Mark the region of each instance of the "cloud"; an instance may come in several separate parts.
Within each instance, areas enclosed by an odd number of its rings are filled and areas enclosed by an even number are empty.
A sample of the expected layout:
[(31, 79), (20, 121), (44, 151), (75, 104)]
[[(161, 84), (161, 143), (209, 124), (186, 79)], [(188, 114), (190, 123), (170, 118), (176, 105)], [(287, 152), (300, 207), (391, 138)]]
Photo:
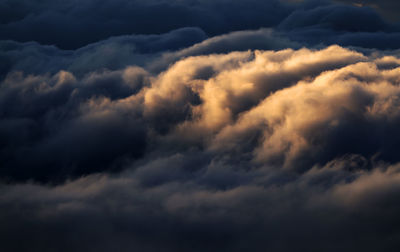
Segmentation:
[(165, 69), (169, 65), (182, 58), (202, 55), (228, 53), (233, 51), (262, 50), (276, 50), (290, 48), (300, 48), (301, 44), (290, 40), (283, 35), (278, 33), (271, 29), (261, 29), (257, 30), (250, 30), (234, 32), (210, 38), (186, 48), (179, 50), (162, 54), (161, 58), (154, 61), (148, 66), (153, 70)]
[(373, 251), (379, 247), (391, 252), (398, 246), (398, 230), (393, 223), (398, 221), (399, 165), (398, 150), (399, 104), (398, 70), (400, 60), (393, 56), (368, 56), (336, 45), (320, 50), (307, 49), (272, 51), (250, 51), (194, 56), (179, 60), (164, 72), (152, 74), (137, 66), (115, 71), (94, 72), (79, 78), (68, 72), (43, 75), (10, 74), (1, 84), (2, 119), (0, 124), (2, 180), (0, 199), (0, 233), (8, 241), (1, 245), (4, 250), (42, 250), (79, 251), (94, 249), (101, 251), (119, 250), (166, 251), (242, 251), (245, 247), (255, 251), (275, 250), (279, 251), (336, 249)]
[(203, 31), (197, 28), (182, 28), (165, 34), (157, 35), (130, 35), (115, 37), (106, 40), (91, 44), (76, 50), (64, 50), (51, 46), (46, 46), (35, 43), (21, 43), (13, 41), (0, 41), (0, 47), (2, 51), (0, 56), (4, 63), (3, 68), (0, 68), (0, 76), (5, 77), (9, 72), (22, 71), (27, 74), (54, 74), (65, 69), (77, 76), (82, 76), (93, 71), (116, 70), (132, 65), (144, 67), (153, 72), (159, 72), (165, 70), (170, 65), (182, 58), (190, 56), (205, 55), (216, 53), (228, 53), (232, 51), (244, 51), (257, 49), (272, 50), (301, 47), (300, 45), (269, 29), (265, 29), (234, 32), (219, 36), (208, 38)]
[[(191, 147), (201, 148), (213, 155), (243, 155), (252, 163), (298, 170), (308, 169), (317, 164), (323, 164), (348, 153), (358, 154), (370, 158), (375, 155), (387, 162), (399, 162), (395, 150), (398, 142), (395, 132), (399, 122), (397, 114), (397, 84), (398, 60), (394, 57), (382, 57), (369, 56), (336, 46), (320, 50), (249, 51), (189, 57), (179, 60), (167, 70), (158, 74), (152, 74), (139, 67), (129, 67), (122, 70), (94, 72), (81, 77), (62, 71), (54, 75), (28, 75), (18, 72), (9, 75), (2, 83), (0, 96), (3, 136), (6, 140), (2, 147), (3, 176), (13, 179), (36, 178), (42, 180), (45, 173), (51, 181), (52, 176), (68, 177), (102, 171), (112, 171), (121, 169), (135, 159), (154, 153), (169, 153)], [(24, 132), (15, 143), (9, 136), (18, 135), (17, 130)], [(66, 166), (62, 169), (51, 169), (55, 166)], [(35, 167), (34, 172), (26, 167)]]
[[(34, 41), (46, 45), (54, 45), (62, 49), (77, 49), (112, 37), (131, 34), (160, 34), (187, 27), (198, 27), (211, 37), (235, 31), (248, 30), (256, 30), (262, 28), (271, 28), (285, 31), (285, 36), (307, 45), (313, 45), (321, 42), (327, 45), (331, 44), (352, 45), (390, 49), (397, 48), (396, 44), (385, 45), (382, 38), (380, 43), (373, 42), (360, 44), (359, 39), (351, 37), (343, 42), (342, 39), (336, 40), (336, 36), (346, 36), (348, 32), (353, 34), (361, 33), (362, 38), (366, 32), (372, 37), (379, 38), (379, 32), (383, 32), (388, 36), (394, 32), (394, 39), (398, 42), (399, 25), (383, 20), (376, 10), (382, 10), (386, 13), (391, 13), (396, 9), (394, 1), (383, 1), (378, 4), (374, 4), (369, 1), (358, 1), (358, 3), (365, 2), (365, 6), (346, 5), (331, 1), (281, 1), (277, 0), (259, 1), (255, 0), (247, 1), (240, 0), (230, 1), (221, 0), (217, 1), (202, 1), (198, 0), (168, 1), (161, 0), (143, 1), (128, 1), (124, 0), (110, 1), (87, 0), (83, 2), (69, 1), (49, 1), (1, 0), (0, 4), (3, 16), (0, 25), (0, 39), (24, 42)], [(204, 36), (185, 33), (186, 46), (190, 43), (201, 42), (197, 39), (204, 39)], [(158, 49), (161, 47), (149, 43), (148, 48)], [(179, 42), (170, 41), (169, 45), (184, 45)], [(125, 49), (129, 51), (129, 46), (125, 44)], [(141, 43), (141, 47), (145, 47), (146, 43)], [(353, 3), (354, 1), (340, 1)], [(374, 9), (367, 6), (378, 7)]]
[(236, 30), (251, 29), (256, 29), (275, 25), (286, 16), (292, 7), (277, 0), (261, 1), (254, 0), (248, 1), (239, 0), (231, 1), (202, 1), (198, 0), (190, 1), (168, 1), (160, 0), (142, 1), (138, 0), (130, 1), (123, 0), (111, 1), (86, 0), (82, 2), (72, 1), (28, 1), (22, 0), (14, 1), (2, 0), (0, 4), (2, 12), (2, 20), (0, 26), (0, 39), (9, 39), (21, 41), (29, 41), (33, 40), (45, 44), (56, 45), (64, 49), (73, 49), (113, 36), (125, 34), (145, 34), (164, 33), (174, 29), (191, 26), (196, 26), (201, 28), (209, 34), (215, 35)]
[(284, 20), (278, 25), (276, 29), (282, 32), (291, 40), (313, 46), (320, 44), (328, 45), (333, 44), (338, 44), (344, 46), (355, 46), (367, 48), (388, 49), (398, 49), (399, 29), (398, 25), (386, 22), (374, 9), (366, 7), (357, 7), (353, 6), (329, 4), (327, 5), (316, 6), (313, 8), (301, 8), (293, 12)]
[(399, 82), (400, 60), (398, 48), (399, 25), (386, 18), (389, 0), (373, 6), (369, 1), (340, 1), (212, 1), (207, 0), (97, 1), (50, 1), (0, 0), (0, 134), (0, 235), (5, 238), (0, 247), (4, 251), (248, 251), (396, 251), (399, 246), (399, 157), (400, 95)]
[[(346, 168), (352, 167), (356, 158), (346, 158), (333, 161), (325, 166), (316, 168), (298, 176), (278, 172), (272, 179), (271, 172), (261, 171), (247, 184), (218, 190), (198, 183), (222, 164), (203, 166), (203, 172), (188, 173), (185, 179), (159, 185), (142, 185), (140, 171), (149, 169), (168, 170), (184, 169), (188, 155), (171, 157), (167, 160), (155, 160), (144, 167), (138, 167), (137, 172), (114, 177), (95, 175), (83, 178), (55, 187), (50, 187), (31, 184), (3, 186), (0, 200), (2, 208), (0, 233), (10, 242), (3, 243), (2, 248), (10, 250), (21, 250), (28, 249), (36, 251), (49, 248), (64, 251), (73, 250), (82, 251), (89, 248), (107, 251), (117, 248), (123, 251), (134, 249), (176, 251), (192, 250), (199, 251), (206, 249), (213, 251), (227, 250), (240, 251), (244, 248), (260, 251), (271, 249), (279, 251), (289, 251), (294, 249), (335, 250), (342, 247), (346, 251), (358, 250), (373, 251), (379, 247), (392, 252), (397, 245), (397, 231), (393, 226), (399, 206), (395, 199), (398, 194), (398, 165), (374, 167), (373, 171), (360, 170), (352, 171)], [(12, 242), (17, 238), (24, 239), (25, 243)], [(229, 174), (235, 173), (230, 164)], [(242, 171), (241, 177), (249, 173)]]
[(159, 35), (130, 35), (120, 36), (97, 42), (75, 50), (63, 50), (53, 46), (49, 46), (41, 45), (35, 42), (20, 43), (13, 41), (0, 41), (0, 57), (4, 63), (0, 69), (0, 76), (5, 76), (7, 73), (15, 71), (22, 71), (29, 74), (42, 74), (49, 73), (54, 74), (62, 70), (66, 70), (78, 75), (83, 75), (89, 72), (106, 69), (113, 70), (117, 70), (130, 65), (134, 65), (143, 66), (159, 57), (162, 52), (173, 51), (190, 46), (195, 43), (200, 42), (207, 38), (204, 32), (197, 28), (183, 28)]
[(377, 10), (383, 15), (390, 20), (393, 20), (398, 21), (398, 11), (400, 6), (398, 1), (392, 0), (375, 1), (367, 0), (337, 0), (340, 2), (349, 3), (347, 4), (352, 4), (359, 7), (364, 6), (368, 6), (373, 8)]

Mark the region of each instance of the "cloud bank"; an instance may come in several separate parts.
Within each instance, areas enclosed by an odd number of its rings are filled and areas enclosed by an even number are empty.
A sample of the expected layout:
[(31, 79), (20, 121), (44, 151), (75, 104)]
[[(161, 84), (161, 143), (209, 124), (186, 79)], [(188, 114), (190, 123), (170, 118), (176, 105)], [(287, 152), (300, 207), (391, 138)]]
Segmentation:
[(50, 1), (0, 0), (0, 221), (1, 251), (315, 251), (398, 251), (400, 238), (399, 218), (400, 148), (400, 56), (399, 51), (400, 27), (395, 18), (395, 1), (360, 1), (218, 0)]
[[(110, 37), (131, 34), (160, 34), (186, 27), (197, 27), (210, 37), (243, 30), (256, 30), (262, 28), (276, 28), (292, 39), (311, 45), (322, 43), (326, 45), (330, 44), (351, 45), (387, 49), (396, 49), (399, 42), (400, 25), (382, 17), (378, 13), (387, 13), (391, 16), (397, 16), (397, 1), (350, 1), (324, 1), (305, 0), (301, 1), (275, 0), (260, 1), (256, 0), (220, 0), (216, 1), (206, 0), (152, 0), (148, 1), (136, 0), (131, 1), (125, 0), (107, 1), (91, 0), (77, 1), (73, 0), (65, 1), (36, 0), (32, 1), (22, 0), (0, 0), (0, 39), (24, 42), (36, 41), (41, 44), (52, 45), (68, 50), (77, 49)], [(185, 35), (186, 43), (198, 42)], [(181, 42), (174, 45), (184, 47)]]
[[(94, 72), (80, 78), (67, 71), (61, 71), (53, 75), (25, 75), (19, 71), (9, 74), (1, 84), (1, 178), (14, 182), (2, 185), (0, 201), (2, 225), (0, 232), (9, 241), (2, 245), (6, 250), (44, 250), (51, 247), (62, 251), (93, 249), (99, 250), (184, 251), (222, 250), (239, 251), (243, 249), (285, 251), (294, 250), (358, 250), (373, 251), (380, 248), (390, 251), (398, 245), (397, 230), (392, 222), (397, 220), (398, 202), (399, 158), (396, 151), (399, 146), (399, 83), (400, 59), (392, 56), (374, 57), (337, 46), (318, 50), (309, 49), (268, 51), (260, 50), (188, 57), (178, 61), (161, 73), (153, 74), (140, 67), (128, 67), (121, 70)], [(27, 243), (19, 243), (14, 239), (23, 239)]]

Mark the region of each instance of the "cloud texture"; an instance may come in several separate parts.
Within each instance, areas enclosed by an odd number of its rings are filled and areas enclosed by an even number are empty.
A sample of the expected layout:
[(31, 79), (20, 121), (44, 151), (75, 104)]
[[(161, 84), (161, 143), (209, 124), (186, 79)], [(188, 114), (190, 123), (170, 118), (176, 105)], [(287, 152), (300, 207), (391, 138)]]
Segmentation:
[(392, 18), (394, 1), (382, 1), (379, 5), (368, 1), (223, 1), (194, 0), (108, 1), (16, 1), (0, 0), (0, 223), (1, 251), (336, 251), (398, 251), (400, 238), (399, 197), (400, 193), (400, 84), (400, 26)]
[[(389, 251), (397, 245), (397, 229), (393, 229), (393, 221), (397, 219), (398, 170), (399, 118), (399, 83), (400, 59), (393, 57), (373, 57), (336, 46), (319, 50), (248, 51), (189, 57), (178, 61), (163, 72), (154, 75), (139, 67), (128, 67), (122, 70), (95, 72), (79, 79), (65, 70), (53, 75), (26, 75), (16, 72), (7, 76), (1, 85), (2, 177), (18, 183), (3, 185), (0, 201), (3, 209), (1, 234), (10, 241), (3, 246), (10, 250), (42, 250), (49, 247), (67, 250), (96, 249), (106, 251), (114, 249), (152, 251), (162, 249), (166, 251), (200, 251), (207, 249), (238, 251), (243, 249), (287, 251), (296, 248), (334, 251), (338, 248), (376, 250), (383, 239)], [(36, 233), (37, 228), (50, 235), (45, 240)], [(30, 241), (24, 244), (12, 242), (16, 238)], [(18, 232), (27, 222), (29, 226), (24, 234)], [(47, 184), (66, 180), (53, 187)], [(340, 237), (332, 236), (332, 228)], [(37, 182), (21, 183), (31, 179)]]
[[(210, 37), (240, 30), (255, 30), (261, 28), (276, 28), (295, 40), (312, 45), (320, 43), (329, 44), (354, 45), (366, 47), (389, 49), (396, 49), (398, 44), (400, 28), (397, 23), (392, 23), (379, 15), (376, 10), (381, 11), (395, 17), (398, 3), (392, 0), (382, 1), (352, 1), (304, 0), (300, 1), (282, 0), (219, 0), (215, 1), (207, 0), (150, 0), (146, 1), (138, 0), (120, 0), (110, 1), (88, 0), (79, 1), (73, 0), (65, 1), (55, 0), (0, 0), (0, 40), (14, 40), (22, 42), (36, 41), (42, 44), (53, 45), (63, 49), (75, 49), (115, 36), (131, 34), (159, 34), (186, 27), (197, 27)], [(194, 42), (187, 36), (188, 42)], [(371, 42), (366, 42), (366, 37)]]

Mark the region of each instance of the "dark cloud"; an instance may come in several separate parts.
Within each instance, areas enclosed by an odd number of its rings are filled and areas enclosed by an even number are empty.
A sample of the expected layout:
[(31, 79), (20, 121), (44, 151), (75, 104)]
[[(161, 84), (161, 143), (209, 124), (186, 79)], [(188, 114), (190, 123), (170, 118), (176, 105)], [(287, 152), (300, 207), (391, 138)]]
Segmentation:
[(287, 18), (280, 23), (277, 29), (282, 32), (292, 40), (311, 45), (323, 44), (327, 45), (334, 44), (338, 44), (344, 46), (356, 46), (368, 48), (389, 49), (398, 49), (400, 29), (398, 25), (389, 23), (383, 19), (372, 8), (341, 5), (323, 5), (305, 9), (299, 9), (290, 14)]
[[(2, 19), (0, 25), (0, 39), (16, 40), (21, 42), (34, 41), (44, 44), (57, 46), (64, 49), (75, 49), (114, 36), (129, 34), (155, 34), (166, 33), (172, 30), (184, 27), (200, 27), (209, 37), (233, 31), (255, 29), (266, 27), (279, 27), (285, 30), (299, 29), (304, 33), (304, 28), (311, 29), (319, 33), (318, 37), (313, 36), (315, 41), (320, 39), (328, 44), (342, 42), (333, 39), (339, 32), (398, 32), (400, 27), (393, 27), (381, 18), (373, 8), (333, 3), (329, 1), (281, 1), (277, 0), (259, 1), (255, 0), (249, 1), (238, 0), (232, 1), (201, 1), (197, 0), (171, 1), (156, 0), (148, 1), (128, 1), (124, 0), (110, 1), (84, 0), (78, 3), (74, 1), (28, 1), (20, 0), (16, 1), (2, 0), (0, 4), (2, 13)], [(377, 6), (389, 10), (394, 10), (395, 1), (381, 1)], [(190, 39), (191, 35), (187, 34), (185, 38), (192, 42), (198, 42)], [(147, 45), (153, 50), (157, 50), (157, 45)], [(324, 39), (326, 33), (330, 34), (330, 40)], [(171, 41), (170, 45), (179, 46)]]
[(279, 26), (283, 29), (288, 30), (292, 30), (305, 27), (311, 27), (315, 26), (336, 31), (369, 32), (381, 31), (388, 28), (385, 23), (378, 14), (371, 9), (367, 8), (363, 8), (341, 5), (327, 5), (325, 6), (317, 6), (313, 8), (303, 9), (296, 10), (287, 17)]
[[(95, 175), (52, 188), (33, 184), (6, 186), (2, 188), (1, 203), (2, 208), (0, 232), (7, 242), (2, 244), (2, 248), (8, 250), (39, 250), (80, 251), (95, 249), (101, 251), (119, 250), (128, 251), (139, 249), (143, 251), (241, 251), (246, 248), (255, 251), (273, 250), (278, 251), (306, 250), (347, 251), (374, 251), (378, 249), (394, 252), (398, 244), (398, 213), (399, 205), (396, 199), (399, 192), (398, 183), (398, 165), (375, 167), (374, 172), (348, 170), (356, 157), (339, 159), (299, 176), (295, 176), (279, 172), (271, 179), (271, 171), (259, 170), (256, 177), (249, 177), (248, 173), (233, 164), (215, 161), (209, 165), (200, 165), (200, 172), (190, 172), (185, 163), (193, 164), (193, 159), (185, 154), (162, 160), (154, 160), (145, 167), (138, 167), (137, 172), (114, 177)], [(248, 182), (234, 188), (216, 189), (212, 185), (204, 186), (197, 184), (204, 179), (209, 180), (209, 173), (224, 172), (223, 163), (229, 167), (224, 170), (233, 176), (235, 167), (239, 168), (236, 172), (242, 178), (249, 178)], [(180, 176), (187, 175), (181, 182), (175, 178), (173, 183), (158, 185), (141, 184), (143, 170), (153, 170), (151, 176), (155, 177), (157, 170), (163, 179), (166, 169), (170, 175), (179, 170)]]
[(359, 7), (364, 6), (368, 6), (373, 8), (377, 10), (384, 16), (390, 20), (399, 21), (398, 15), (399, 17), (400, 4), (398, 1), (394, 0), (383, 0), (379, 1), (367, 0), (338, 0), (336, 1), (351, 4)]
[(238, 0), (232, 1), (189, 0), (181, 1), (177, 0), (171, 1), (158, 0), (144, 1), (139, 0), (129, 1), (125, 0), (109, 1), (88, 0), (82, 1), (30, 1), (20, 0), (16, 1), (2, 0), (0, 4), (3, 15), (0, 26), (0, 39), (9, 39), (21, 41), (29, 41), (33, 40), (45, 44), (54, 44), (65, 49), (77, 48), (96, 41), (113, 36), (125, 34), (145, 34), (164, 33), (174, 29), (189, 26), (199, 26), (208, 33), (214, 35), (236, 30), (251, 29), (256, 29), (267, 26), (273, 26), (283, 19), (292, 8), (278, 0), (260, 1), (253, 0), (249, 1)]
[(79, 75), (83, 75), (89, 72), (102, 69), (117, 70), (125, 67), (129, 65), (135, 65), (142, 66), (151, 61), (162, 52), (167, 51), (173, 51), (190, 46), (195, 43), (200, 42), (207, 38), (204, 32), (197, 28), (183, 28), (160, 35), (128, 35), (116, 37), (94, 43), (76, 50), (63, 50), (53, 46), (49, 46), (41, 45), (35, 42), (22, 43), (11, 41), (0, 41), (0, 57), (3, 61), (2, 68), (0, 68), (0, 74), (4, 76), (8, 73), (14, 71), (22, 71), (26, 73), (39, 74), (49, 73), (54, 74), (61, 70), (67, 70)]

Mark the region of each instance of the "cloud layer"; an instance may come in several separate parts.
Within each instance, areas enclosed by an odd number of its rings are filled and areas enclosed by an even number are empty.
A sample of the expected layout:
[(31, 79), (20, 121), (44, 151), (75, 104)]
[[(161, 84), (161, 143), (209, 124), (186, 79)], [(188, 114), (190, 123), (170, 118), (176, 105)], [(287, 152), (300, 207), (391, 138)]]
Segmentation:
[(400, 135), (398, 131), (400, 124), (400, 27), (395, 18), (395, 1), (362, 1), (218, 0), (50, 1), (0, 0), (0, 221), (1, 251), (336, 251), (397, 251), (399, 246), (399, 229)]
[(108, 1), (91, 0), (77, 1), (51, 1), (1, 0), (0, 5), (2, 20), (0, 20), (0, 39), (10, 39), (22, 41), (34, 40), (44, 44), (55, 44), (65, 49), (73, 49), (112, 36), (127, 34), (145, 34), (164, 33), (174, 29), (190, 26), (202, 27), (208, 34), (214, 35), (236, 30), (255, 29), (262, 27), (274, 26), (291, 11), (293, 7), (278, 0), (259, 1), (255, 0), (214, 1), (208, 0), (151, 0), (147, 1), (137, 0), (130, 1), (126, 0)]
[[(381, 17), (377, 10), (392, 16), (396, 16), (396, 0), (381, 1), (377, 4), (373, 1), (320, 1), (306, 0), (302, 1), (274, 0), (261, 1), (255, 0), (220, 0), (216, 1), (206, 0), (175, 0), (171, 1), (159, 0), (143, 1), (139, 0), (129, 1), (125, 0), (107, 1), (91, 0), (77, 1), (73, 0), (65, 1), (54, 1), (0, 0), (0, 39), (24, 42), (34, 41), (48, 45), (54, 45), (63, 49), (75, 49), (115, 36), (130, 34), (159, 34), (186, 27), (197, 27), (210, 37), (234, 31), (247, 30), (254, 30), (262, 28), (276, 28), (292, 39), (311, 45), (322, 43), (327, 44), (338, 44), (346, 46), (352, 45), (366, 47), (389, 49), (396, 49), (400, 39), (400, 29), (399, 25)], [(197, 42), (189, 36), (185, 36), (186, 43)], [(183, 47), (182, 42), (174, 45)]]
[[(399, 83), (400, 59), (392, 56), (374, 57), (336, 46), (319, 50), (310, 50), (250, 51), (189, 57), (178, 61), (161, 73), (153, 74), (140, 67), (127, 67), (122, 70), (94, 72), (78, 78), (65, 70), (52, 75), (25, 75), (20, 72), (9, 74), (1, 84), (1, 178), (16, 182), (3, 185), (0, 199), (2, 227), (0, 233), (9, 241), (1, 246), (7, 250), (44, 250), (50, 248), (63, 251), (93, 249), (99, 250), (184, 251), (224, 250), (239, 251), (246, 249), (257, 251), (322, 250), (334, 251), (338, 249), (373, 251), (380, 248), (390, 251), (398, 245), (396, 224), (398, 205), (399, 158), (396, 152), (399, 142)], [(26, 243), (17, 243), (14, 239), (23, 239)]]

